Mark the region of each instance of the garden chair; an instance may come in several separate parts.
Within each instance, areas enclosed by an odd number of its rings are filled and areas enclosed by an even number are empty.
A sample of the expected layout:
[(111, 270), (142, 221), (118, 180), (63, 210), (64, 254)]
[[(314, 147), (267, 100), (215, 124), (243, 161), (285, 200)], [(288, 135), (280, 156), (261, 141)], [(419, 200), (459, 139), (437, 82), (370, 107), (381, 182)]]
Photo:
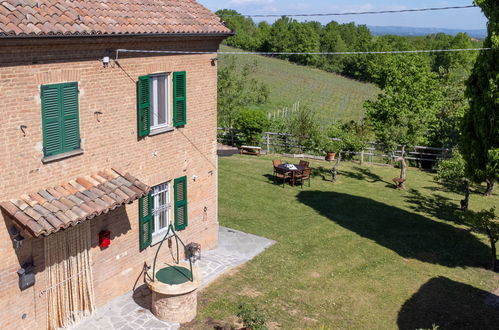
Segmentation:
[(286, 179), (290, 179), (292, 178), (291, 173), (289, 170), (277, 167), (275, 167), (276, 174), (276, 178), (281, 179), (284, 187), (284, 186)]
[(295, 178), (295, 180), (299, 181), (303, 189), (303, 182), (306, 180), (308, 180), (309, 186), (310, 188), (311, 171), (312, 170), (308, 167), (304, 169), (301, 174), (297, 175)]
[(300, 160), (299, 165), (302, 166), (306, 167), (307, 168), (309, 167), (309, 163), (308, 161)]
[(275, 170), (273, 172), (274, 180), (276, 175), (276, 170), (279, 165), (281, 165), (282, 161), (280, 160), (274, 160), (272, 161), (273, 165), (273, 169)]

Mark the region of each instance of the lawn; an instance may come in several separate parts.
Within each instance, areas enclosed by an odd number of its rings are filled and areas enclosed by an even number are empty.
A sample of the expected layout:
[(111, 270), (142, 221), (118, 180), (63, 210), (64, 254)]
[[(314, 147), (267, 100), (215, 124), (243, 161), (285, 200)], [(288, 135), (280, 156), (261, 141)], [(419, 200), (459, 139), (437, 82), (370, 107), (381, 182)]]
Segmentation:
[[(251, 55), (235, 56), (237, 65), (241, 67), (245, 64), (255, 62), (259, 65), (253, 76), (270, 87), (271, 92), (267, 103), (260, 108), (266, 112), (272, 113), (285, 107), (291, 107), (293, 103), (299, 100), (302, 106), (308, 106), (316, 111), (320, 120), (327, 122), (334, 120), (361, 120), (364, 116), (363, 103), (369, 99), (375, 99), (380, 90), (374, 84), (358, 82), (333, 73), (329, 73), (312, 67), (301, 66), (282, 60), (265, 56)], [(219, 55), (219, 66), (224, 67), (224, 60), (228, 55)], [(237, 51), (239, 50), (222, 45), (220, 51)]]
[[(431, 328), (433, 323), (444, 329), (464, 328), (483, 329), (498, 328), (499, 312), (484, 304), (487, 293), (499, 288), (499, 276), (486, 269), (489, 250), (485, 237), (469, 232), (467, 228), (455, 223), (453, 215), (461, 197), (435, 183), (431, 174), (410, 167), (406, 191), (393, 190), (391, 179), (399, 174), (396, 168), (377, 166), (360, 166), (354, 162), (342, 164), (338, 182), (333, 184), (326, 172), (319, 169), (331, 165), (318, 161), (311, 164), (317, 170), (310, 187), (284, 187), (271, 183), (271, 157), (235, 156), (219, 159), (219, 220), (222, 225), (276, 240), (276, 244), (237, 270), (220, 278), (200, 293), (198, 318), (193, 326), (198, 329), (208, 327), (209, 319), (234, 321), (240, 302), (255, 303), (265, 313), (268, 325), (272, 328), (295, 329), (344, 328), (361, 329), (406, 329)], [(474, 194), (471, 198), (471, 208), (479, 209), (499, 204), (498, 196), (487, 198)]]

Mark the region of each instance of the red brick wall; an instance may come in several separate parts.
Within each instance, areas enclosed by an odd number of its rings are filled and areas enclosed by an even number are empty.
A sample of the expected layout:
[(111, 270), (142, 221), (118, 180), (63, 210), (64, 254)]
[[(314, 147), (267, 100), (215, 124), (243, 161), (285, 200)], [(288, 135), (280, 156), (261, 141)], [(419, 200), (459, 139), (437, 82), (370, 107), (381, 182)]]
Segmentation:
[[(101, 170), (115, 166), (129, 172), (150, 186), (184, 176), (188, 179), (188, 206), (189, 226), (179, 234), (186, 243), (193, 241), (201, 243), (203, 251), (215, 247), (218, 233), (216, 180), (217, 176), (216, 139), (216, 67), (211, 60), (216, 54), (196, 55), (162, 55), (120, 54), (119, 66), (112, 60), (108, 68), (104, 68), (100, 60), (111, 49), (124, 48), (147, 49), (180, 49), (216, 51), (220, 39), (178, 40), (164, 39), (103, 38), (95, 40), (50, 40), (19, 43), (13, 42), (0, 44), (0, 175), (1, 181), (0, 200), (7, 200)], [(151, 247), (140, 253), (138, 235), (138, 202), (91, 220), (93, 243), (92, 256), (96, 303), (100, 306), (131, 290), (145, 262), (150, 264), (156, 249)], [(15, 250), (8, 232), (10, 220), (2, 211), (0, 225), (0, 293), (0, 329), (44, 328), (46, 323), (46, 298), (39, 293), (47, 287), (44, 263), (43, 239), (26, 239), (21, 249)], [(136, 106), (136, 81), (138, 76), (151, 73), (187, 71), (187, 125), (169, 132), (138, 140)], [(83, 154), (43, 165), (40, 84), (79, 81), (79, 115)], [(16, 272), (30, 256), (34, 257), (37, 273), (35, 286), (22, 292), (18, 289), (18, 276)], [(110, 247), (101, 251), (98, 245), (98, 232), (104, 229), (111, 230), (113, 239)], [(27, 125), (25, 137), (20, 129), (20, 125)], [(98, 121), (95, 112), (102, 112)]]

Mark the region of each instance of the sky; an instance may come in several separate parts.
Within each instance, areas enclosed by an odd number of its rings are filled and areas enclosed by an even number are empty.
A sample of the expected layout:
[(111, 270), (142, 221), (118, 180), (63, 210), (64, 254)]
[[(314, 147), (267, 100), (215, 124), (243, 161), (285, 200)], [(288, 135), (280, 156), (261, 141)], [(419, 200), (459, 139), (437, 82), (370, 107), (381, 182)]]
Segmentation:
[[(306, 1), (292, 0), (196, 0), (201, 4), (213, 11), (225, 8), (234, 9), (243, 14), (277, 14), (324, 13), (393, 10), (431, 7), (464, 6), (472, 4), (472, 0), (453, 0), (449, 1), (435, 0), (373, 0), (369, 1), (363, 0), (310, 0)], [(429, 12), (368, 15), (346, 16), (334, 16), (318, 18), (310, 17), (296, 19), (301, 20), (317, 20), (324, 23), (334, 20), (340, 23), (354, 22), (358, 24), (363, 24), (377, 26), (402, 26), (459, 29), (485, 29), (487, 20), (478, 8)], [(270, 23), (275, 19), (267, 19)], [(258, 22), (259, 18), (254, 20)]]

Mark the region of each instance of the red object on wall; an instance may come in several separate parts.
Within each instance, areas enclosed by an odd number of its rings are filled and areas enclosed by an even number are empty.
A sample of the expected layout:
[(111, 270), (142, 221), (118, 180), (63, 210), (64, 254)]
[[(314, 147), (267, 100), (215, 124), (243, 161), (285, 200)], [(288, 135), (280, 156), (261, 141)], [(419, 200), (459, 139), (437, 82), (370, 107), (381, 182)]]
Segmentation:
[(111, 243), (110, 236), (111, 235), (110, 231), (106, 230), (104, 230), (99, 233), (99, 245), (101, 249), (107, 248), (110, 244)]

